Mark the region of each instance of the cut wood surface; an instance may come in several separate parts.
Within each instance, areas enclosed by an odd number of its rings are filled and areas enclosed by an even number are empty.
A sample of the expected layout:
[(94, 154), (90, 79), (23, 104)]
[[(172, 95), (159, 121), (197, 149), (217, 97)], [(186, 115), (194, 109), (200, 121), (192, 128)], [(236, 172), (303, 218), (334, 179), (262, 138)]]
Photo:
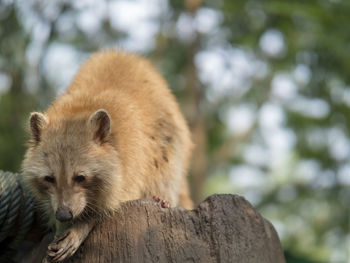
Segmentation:
[[(181, 208), (162, 208), (152, 200), (137, 200), (124, 203), (117, 214), (112, 218), (107, 219), (93, 229), (87, 239), (72, 258), (66, 261), (72, 263), (125, 262), (218, 262), (281, 263), (285, 262), (282, 248), (276, 232), (272, 225), (265, 219), (242, 197), (235, 195), (213, 195), (205, 200), (195, 210), (188, 210)], [(47, 241), (43, 241), (41, 247), (45, 249)]]

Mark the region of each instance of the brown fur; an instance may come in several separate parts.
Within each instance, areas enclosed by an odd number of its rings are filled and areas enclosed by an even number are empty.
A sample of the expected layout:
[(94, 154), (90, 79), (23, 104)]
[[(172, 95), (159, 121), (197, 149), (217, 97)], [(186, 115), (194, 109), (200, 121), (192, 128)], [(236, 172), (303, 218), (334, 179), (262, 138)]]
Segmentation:
[[(94, 54), (82, 65), (71, 85), (64, 94), (57, 98), (44, 114), (33, 113), (30, 120), (32, 136), (23, 164), (23, 178), (38, 200), (44, 204), (49, 215), (54, 215), (57, 207), (63, 204), (72, 208), (74, 219), (83, 215), (87, 207), (99, 214), (114, 212), (122, 201), (156, 196), (169, 201), (171, 205), (180, 205), (191, 209), (192, 203), (189, 197), (186, 175), (192, 146), (189, 130), (176, 102), (165, 82), (149, 63), (148, 61), (132, 54), (114, 51), (105, 51)], [(80, 183), (73, 180), (80, 173), (87, 179)], [(52, 176), (56, 179), (54, 184), (45, 181), (45, 176)]]

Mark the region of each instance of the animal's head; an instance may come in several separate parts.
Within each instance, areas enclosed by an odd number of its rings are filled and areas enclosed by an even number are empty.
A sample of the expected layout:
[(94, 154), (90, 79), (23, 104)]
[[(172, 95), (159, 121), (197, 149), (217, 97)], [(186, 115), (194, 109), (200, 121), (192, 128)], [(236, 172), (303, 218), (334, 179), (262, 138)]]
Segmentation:
[(111, 120), (106, 110), (99, 110), (87, 117), (68, 117), (64, 119), (51, 119), (43, 114), (35, 112), (30, 115), (30, 123), (31, 139), (22, 167), (24, 180), (38, 200), (51, 207), (51, 211), (59, 221), (68, 221), (77, 218), (85, 212), (97, 210), (102, 206), (102, 196), (108, 192), (115, 177), (115, 172), (118, 167), (117, 154), (113, 145), (113, 140), (111, 128)]

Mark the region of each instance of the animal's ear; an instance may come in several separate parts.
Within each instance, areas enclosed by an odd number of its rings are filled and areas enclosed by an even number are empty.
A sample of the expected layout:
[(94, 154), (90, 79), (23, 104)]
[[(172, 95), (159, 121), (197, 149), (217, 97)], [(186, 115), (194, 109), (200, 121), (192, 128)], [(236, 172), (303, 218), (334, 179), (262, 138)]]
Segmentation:
[(34, 112), (32, 113), (31, 113), (29, 121), (32, 138), (34, 142), (35, 143), (39, 143), (41, 139), (41, 137), (42, 129), (48, 124), (48, 120), (46, 116), (43, 114), (38, 112)]
[(111, 123), (109, 115), (107, 111), (103, 109), (99, 109), (90, 116), (89, 121), (90, 128), (92, 132), (93, 136), (93, 140), (101, 144), (107, 141), (111, 132)]

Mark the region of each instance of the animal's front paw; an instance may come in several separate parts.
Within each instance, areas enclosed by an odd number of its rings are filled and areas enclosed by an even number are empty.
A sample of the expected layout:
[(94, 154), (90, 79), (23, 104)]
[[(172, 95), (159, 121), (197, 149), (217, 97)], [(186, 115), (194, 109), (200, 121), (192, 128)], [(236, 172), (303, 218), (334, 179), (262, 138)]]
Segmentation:
[(81, 243), (81, 241), (78, 234), (74, 230), (70, 229), (71, 230), (66, 231), (63, 235), (59, 236), (53, 240), (53, 241), (48, 247), (47, 256), (44, 262), (60, 262), (67, 258), (68, 258), (74, 254), (79, 247)]

